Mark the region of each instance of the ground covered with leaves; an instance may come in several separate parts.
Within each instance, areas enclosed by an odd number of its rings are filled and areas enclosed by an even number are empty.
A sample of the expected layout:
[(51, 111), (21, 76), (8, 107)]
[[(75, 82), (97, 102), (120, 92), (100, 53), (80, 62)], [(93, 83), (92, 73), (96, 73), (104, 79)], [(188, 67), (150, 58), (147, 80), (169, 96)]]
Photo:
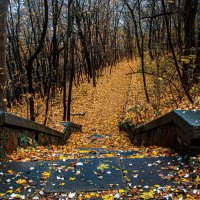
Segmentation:
[[(140, 73), (135, 73), (138, 69), (136, 61), (126, 62), (128, 61), (122, 61), (112, 68), (112, 74), (109, 74), (109, 69), (104, 72), (103, 76), (98, 78), (97, 83), (97, 87), (93, 88), (91, 84), (83, 83), (78, 87), (74, 86), (72, 106), (72, 122), (83, 125), (83, 132), (73, 133), (64, 146), (50, 146), (46, 147), (40, 146), (32, 146), (25, 148), (20, 148), (15, 152), (8, 156), (8, 160), (25, 162), (30, 161), (41, 161), (48, 160), (53, 162), (57, 160), (77, 159), (77, 164), (80, 158), (100, 158), (119, 157), (120, 159), (129, 158), (164, 157), (175, 156), (177, 160), (181, 158), (178, 155), (169, 149), (154, 146), (148, 148), (140, 147), (136, 147), (132, 145), (126, 133), (119, 132), (118, 123), (125, 119), (129, 119), (136, 125), (147, 122), (177, 107), (173, 95), (162, 99), (162, 103), (160, 107), (155, 109), (154, 100), (153, 103), (147, 103), (144, 94), (142, 77)], [(108, 199), (106, 200), (120, 199), (198, 199), (200, 194), (199, 186), (200, 180), (199, 157), (189, 159), (189, 164), (182, 163), (182, 169), (175, 165), (168, 164), (165, 169), (170, 169), (174, 172), (166, 175), (160, 174), (163, 179), (170, 179), (177, 183), (177, 186), (165, 186), (163, 187), (158, 184), (150, 187), (149, 185), (142, 186), (142, 184), (132, 185), (127, 177), (126, 183), (127, 189), (114, 190), (110, 189), (105, 191), (93, 192), (60, 193), (52, 194), (46, 196), (41, 190), (36, 192), (33, 196), (34, 199), (53, 199), (57, 198), (64, 199)], [(59, 124), (62, 114), (61, 95), (57, 95), (51, 101), (51, 107), (49, 115), (48, 125), (59, 130), (64, 128)], [(192, 108), (199, 109), (198, 99), (195, 95), (195, 104), (191, 105), (187, 100), (179, 104), (179, 108), (189, 109)], [(41, 117), (45, 107), (38, 99), (37, 105), (38, 113), (37, 121), (42, 122), (43, 118)], [(10, 111), (26, 116), (26, 107), (19, 106)], [(19, 198), (26, 198), (18, 191), (14, 191), (10, 189), (10, 198), (15, 198), (17, 192)], [(147, 76), (147, 85), (151, 88), (155, 88), (155, 84), (151, 76)], [(27, 184), (27, 180), (22, 179), (16, 183), (23, 186)], [(155, 91), (150, 89), (150, 97), (154, 98)], [(104, 154), (95, 149), (100, 148), (105, 149)], [(44, 177), (49, 176), (48, 172), (44, 173)], [(133, 154), (125, 154), (132, 151), (136, 152)], [(164, 92), (159, 95), (164, 96)], [(126, 171), (124, 171), (124, 176), (126, 176)], [(137, 171), (135, 175), (137, 179)], [(164, 80), (160, 79), (161, 83)]]

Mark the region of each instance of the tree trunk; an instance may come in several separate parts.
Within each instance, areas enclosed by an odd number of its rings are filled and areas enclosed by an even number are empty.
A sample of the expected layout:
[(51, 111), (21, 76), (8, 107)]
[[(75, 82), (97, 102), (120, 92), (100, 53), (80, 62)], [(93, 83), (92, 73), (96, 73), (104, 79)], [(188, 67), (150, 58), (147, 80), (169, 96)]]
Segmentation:
[(72, 1), (71, 16), (71, 28), (70, 32), (71, 30), (70, 46), (70, 78), (68, 94), (68, 98), (67, 113), (67, 121), (70, 121), (71, 110), (71, 106), (72, 92), (74, 76), (75, 66), (74, 60), (75, 44), (75, 36), (73, 22), (74, 24), (74, 4)]
[(195, 79), (194, 77), (194, 83), (199, 83), (200, 81), (200, 26), (199, 28), (198, 39), (197, 48), (196, 59), (195, 63), (196, 65), (194, 71), (194, 75)]
[(1, 23), (0, 32), (0, 111), (6, 111), (6, 101), (7, 103), (6, 96), (6, 92), (5, 88), (6, 84), (6, 76), (7, 78), (6, 71), (6, 24), (7, 16), (8, 4), (8, 0), (1, 0), (0, 7), (0, 25)]
[[(47, 90), (46, 105), (45, 114), (44, 125), (46, 125), (48, 117), (49, 108), (50, 94), (51, 92), (52, 80), (55, 85), (56, 83), (56, 76), (55, 72), (58, 67), (58, 59), (57, 54), (58, 50), (57, 39), (57, 26), (59, 14), (58, 7), (58, 2), (57, 0), (55, 1), (56, 0), (52, 1), (53, 13), (53, 33), (51, 49), (52, 55), (52, 60), (50, 61), (49, 78), (48, 84), (47, 86)], [(54, 93), (53, 91), (52, 93)], [(52, 73), (53, 72), (55, 73)]]
[[(80, 8), (76, 9), (76, 15), (75, 15), (77, 27), (78, 29), (78, 33), (82, 47), (83, 54), (85, 57), (86, 62), (87, 64), (89, 77), (92, 78), (92, 65), (89, 52), (87, 45), (87, 42), (85, 37), (81, 28), (81, 20), (79, 10), (79, 9)], [(77, 7), (79, 7), (79, 6), (78, 3), (77, 3)], [(76, 2), (79, 2), (77, 1)]]
[[(134, 12), (134, 9), (130, 7), (130, 6), (126, 0), (125, 2), (131, 14), (134, 25), (135, 31), (136, 42), (139, 55), (141, 60), (141, 64), (143, 79), (144, 90), (145, 92), (147, 102), (151, 102), (150, 101), (147, 89), (146, 79), (145, 74), (144, 57), (144, 37), (142, 29), (141, 21), (140, 16), (141, 12), (140, 14), (140, 3), (141, 2), (137, 1), (139, 9), (139, 26), (141, 37), (141, 43), (140, 45), (140, 40), (138, 31), (138, 27)], [(134, 8), (136, 5), (135, 3), (135, 5)]]
[(63, 121), (66, 121), (67, 113), (67, 105), (66, 103), (67, 99), (66, 101), (67, 95), (67, 90), (66, 86), (67, 80), (67, 67), (68, 63), (69, 47), (69, 40), (71, 36), (73, 21), (73, 16), (71, 16), (71, 9), (72, 1), (74, 0), (68, 0), (68, 21), (67, 36), (66, 45), (64, 51), (64, 56), (63, 73)]
[(166, 8), (164, 0), (161, 0), (163, 10), (164, 18), (166, 25), (167, 33), (167, 37), (169, 44), (169, 46), (171, 50), (173, 56), (174, 62), (176, 69), (177, 72), (181, 82), (182, 86), (187, 97), (190, 102), (193, 103), (193, 100), (189, 93), (189, 92), (186, 87), (184, 83), (183, 77), (182, 77), (180, 69), (178, 63), (175, 52), (171, 38), (171, 36), (169, 26), (169, 22), (168, 20)]
[(41, 35), (41, 39), (38, 46), (35, 51), (29, 59), (26, 65), (27, 74), (28, 88), (28, 92), (30, 96), (29, 97), (30, 113), (30, 117), (32, 121), (35, 121), (34, 101), (33, 95), (34, 97), (34, 92), (32, 76), (32, 66), (35, 60), (39, 54), (42, 50), (44, 46), (44, 41), (46, 36), (48, 21), (48, 1), (46, 0), (44, 0), (45, 12), (45, 18), (43, 26), (43, 31)]
[[(184, 51), (184, 56), (188, 56), (194, 54), (194, 51), (191, 49), (195, 49), (195, 42), (196, 44), (195, 37), (195, 22), (198, 4), (198, 0), (185, 0), (185, 5), (184, 12), (185, 16), (184, 23), (184, 32), (185, 36), (184, 40), (185, 44)], [(188, 91), (191, 87), (194, 81), (194, 75), (193, 68), (190, 63), (188, 64), (184, 63), (183, 66), (183, 78), (184, 84)]]
[[(150, 18), (149, 27), (149, 39), (148, 44), (149, 54), (151, 59), (154, 60), (154, 58), (152, 50), (152, 36), (153, 22), (153, 17)], [(153, 0), (151, 14), (152, 17), (155, 11), (155, 0)]]
[(71, 52), (70, 59), (70, 82), (69, 86), (68, 101), (67, 119), (67, 121), (70, 121), (71, 110), (71, 106), (72, 92), (73, 85), (74, 73), (74, 57), (75, 41), (75, 37), (74, 32), (71, 39), (70, 54)]

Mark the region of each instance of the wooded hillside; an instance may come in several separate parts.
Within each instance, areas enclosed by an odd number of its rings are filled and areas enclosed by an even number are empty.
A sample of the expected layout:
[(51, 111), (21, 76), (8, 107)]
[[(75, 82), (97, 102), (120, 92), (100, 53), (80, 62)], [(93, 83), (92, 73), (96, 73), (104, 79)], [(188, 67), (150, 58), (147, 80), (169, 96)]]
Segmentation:
[[(135, 59), (139, 60), (140, 70), (136, 72), (134, 66), (131, 67), (135, 73), (141, 73), (143, 77), (143, 85), (145, 92), (147, 102), (154, 102), (153, 106), (158, 113), (162, 98), (163, 98), (159, 91), (162, 90), (161, 84), (167, 85), (172, 96), (174, 105), (186, 95), (191, 104), (198, 102), (197, 97), (199, 93), (200, 55), (199, 2), (196, 0), (175, 0), (171, 1), (159, 0), (160, 1), (152, 0), (148, 1), (144, 0), (121, 0), (117, 1), (105, 0), (40, 0), (36, 1), (30, 0), (11, 0), (8, 9), (6, 57), (6, 68), (7, 74), (5, 80), (7, 80), (5, 89), (8, 102), (7, 106), (11, 109), (17, 105), (22, 104), (27, 104), (27, 116), (32, 120), (38, 117), (37, 110), (35, 103), (39, 99), (45, 103), (44, 124), (46, 124), (48, 117), (50, 100), (57, 93), (62, 94), (63, 110), (62, 116), (63, 120), (70, 119), (70, 104), (72, 100), (72, 84), (79, 85), (84, 82), (88, 81), (95, 87), (98, 82), (97, 78), (102, 75), (105, 68), (109, 67), (111, 74), (113, 65), (124, 59)], [(146, 78), (147, 75), (154, 79), (156, 89), (154, 99), (150, 98)]]

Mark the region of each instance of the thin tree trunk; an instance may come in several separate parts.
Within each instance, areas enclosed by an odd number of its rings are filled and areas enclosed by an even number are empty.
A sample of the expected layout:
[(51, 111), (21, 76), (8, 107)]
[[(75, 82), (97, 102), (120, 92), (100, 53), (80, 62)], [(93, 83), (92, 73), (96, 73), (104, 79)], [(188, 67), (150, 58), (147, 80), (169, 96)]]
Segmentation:
[(196, 65), (194, 71), (194, 81), (195, 83), (199, 83), (200, 81), (200, 26), (199, 28), (198, 39), (197, 48), (196, 59), (195, 63)]
[(145, 72), (145, 68), (144, 64), (145, 66), (144, 59), (144, 36), (141, 23), (140, 14), (141, 16), (140, 9), (140, 4), (138, 0), (139, 12), (139, 25), (141, 37), (141, 48), (140, 46), (141, 52), (141, 64), (142, 68), (143, 82), (145, 94), (147, 101), (148, 102), (150, 102), (149, 96), (148, 94), (146, 82)]
[[(185, 0), (184, 11), (185, 11), (184, 28), (184, 32), (185, 36), (184, 40), (185, 44), (184, 51), (184, 56), (186, 56), (186, 57), (192, 54), (194, 54), (192, 48), (195, 49), (196, 45), (195, 36), (195, 22), (198, 5), (198, 0)], [(189, 91), (190, 87), (191, 88), (194, 81), (193, 72), (193, 68), (190, 63), (183, 63), (183, 78), (184, 84), (187, 90)]]
[(0, 42), (0, 111), (6, 111), (6, 107), (7, 102), (6, 97), (6, 91), (5, 89), (7, 76), (6, 73), (6, 25), (8, 6), (8, 0), (1, 0), (0, 5)]
[(29, 97), (30, 113), (30, 117), (32, 121), (35, 121), (35, 117), (34, 102), (34, 91), (33, 87), (32, 72), (32, 66), (34, 61), (37, 57), (43, 48), (44, 44), (44, 42), (47, 30), (48, 20), (48, 0), (44, 0), (45, 14), (45, 18), (43, 26), (43, 31), (41, 35), (41, 39), (37, 48), (36, 49), (36, 50), (32, 55), (28, 61), (26, 65), (27, 72), (28, 88), (28, 92), (30, 96)]
[(164, 0), (161, 0), (162, 4), (164, 17), (166, 25), (168, 40), (171, 51), (173, 56), (174, 62), (176, 69), (177, 72), (183, 88), (186, 95), (188, 99), (192, 104), (193, 102), (193, 100), (188, 91), (184, 83), (183, 76), (182, 78), (181, 72), (179, 68), (177, 59), (175, 53), (171, 38), (171, 36), (169, 28), (169, 21), (168, 21), (166, 9)]
[(72, 25), (71, 30), (72, 34), (70, 42), (70, 75), (69, 90), (68, 95), (67, 116), (67, 121), (70, 121), (71, 109), (72, 92), (74, 76), (75, 67), (74, 58), (75, 42), (75, 36), (73, 24), (74, 20), (74, 2), (72, 5), (72, 14), (71, 18), (72, 16), (71, 25)]
[[(142, 39), (141, 46), (140, 43), (138, 31), (138, 28), (137, 23), (134, 12), (134, 9), (132, 9), (126, 0), (125, 1), (125, 2), (131, 14), (134, 25), (135, 30), (136, 42), (138, 51), (141, 61), (142, 72), (143, 80), (144, 89), (146, 97), (147, 102), (150, 102), (149, 97), (147, 89), (145, 73), (144, 64), (144, 38), (142, 29), (141, 25), (141, 21), (140, 21), (141, 19), (139, 19), (139, 25), (141, 35)], [(139, 18), (140, 18), (140, 4), (138, 0), (139, 12)], [(136, 6), (135, 4), (134, 8)]]
[[(154, 58), (152, 50), (152, 36), (153, 22), (153, 17), (150, 18), (149, 27), (150, 25), (149, 30), (149, 39), (148, 44), (149, 54), (151, 59), (154, 60)], [(155, 11), (155, 0), (153, 0), (152, 11), (151, 10), (151, 15), (152, 17)]]
[(69, 86), (68, 101), (67, 119), (67, 121), (70, 121), (71, 107), (72, 91), (73, 86), (74, 72), (74, 56), (75, 40), (75, 36), (73, 32), (73, 35), (71, 39), (70, 54), (71, 52), (70, 59), (70, 82)]
[[(83, 49), (82, 50), (86, 60), (88, 69), (89, 77), (92, 78), (92, 64), (90, 59), (90, 55), (88, 50), (87, 43), (86, 39), (81, 28), (81, 20), (80, 16), (79, 9), (76, 9), (76, 15), (75, 15), (77, 27), (78, 27), (78, 33), (81, 43)], [(79, 7), (78, 3), (77, 2), (77, 7)]]
[[(53, 29), (52, 46), (52, 60), (50, 62), (49, 77), (48, 77), (49, 79), (47, 87), (48, 88), (47, 91), (46, 105), (45, 114), (44, 124), (45, 126), (48, 118), (49, 108), (49, 106), (50, 95), (51, 91), (52, 81), (55, 81), (55, 74), (56, 73), (52, 74), (52, 71), (55, 71), (58, 66), (58, 59), (57, 54), (58, 50), (57, 45), (57, 23), (59, 15), (58, 6), (58, 1), (52, 0), (52, 7), (56, 7), (53, 10)], [(54, 83), (55, 85), (55, 82)]]
[(66, 83), (67, 79), (67, 70), (68, 58), (69, 50), (68, 52), (69, 44), (69, 38), (70, 40), (72, 30), (73, 16), (71, 16), (71, 9), (72, 1), (74, 0), (69, 0), (68, 3), (68, 21), (67, 36), (66, 45), (64, 51), (64, 57), (63, 74), (63, 121), (66, 121), (67, 113), (67, 99), (66, 101), (67, 93)]

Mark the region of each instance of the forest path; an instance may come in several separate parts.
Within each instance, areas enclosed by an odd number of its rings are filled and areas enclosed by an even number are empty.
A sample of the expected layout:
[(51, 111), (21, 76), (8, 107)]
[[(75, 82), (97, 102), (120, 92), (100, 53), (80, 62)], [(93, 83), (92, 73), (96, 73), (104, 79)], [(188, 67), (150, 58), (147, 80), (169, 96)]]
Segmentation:
[[(113, 67), (111, 75), (107, 70), (106, 74), (101, 77), (97, 80), (97, 87), (93, 88), (89, 87), (88, 92), (90, 89), (90, 94), (84, 95), (79, 96), (78, 103), (76, 103), (75, 107), (72, 103), (72, 112), (78, 112), (77, 109), (78, 109), (80, 113), (85, 111), (86, 113), (84, 117), (76, 116), (78, 117), (73, 117), (72, 121), (78, 122), (83, 125), (84, 130), (82, 131), (89, 133), (93, 133), (95, 128), (97, 132), (108, 133), (117, 132), (117, 124), (122, 114), (124, 105), (126, 101), (128, 94), (129, 85), (131, 84), (131, 76), (125, 75), (131, 71), (127, 64), (122, 62), (117, 65), (118, 66)], [(83, 90), (84, 85), (79, 89)]]
[[(75, 89), (73, 94), (72, 113), (75, 114), (86, 113), (82, 116), (73, 116), (72, 121), (83, 125), (83, 132), (72, 133), (65, 146), (38, 146), (34, 147), (20, 148), (8, 158), (14, 161), (24, 161), (22, 162), (12, 162), (0, 163), (1, 174), (0, 179), (0, 197), (10, 198), (33, 199), (103, 199), (107, 200), (124, 199), (166, 199), (182, 199), (183, 195), (187, 194), (187, 199), (198, 199), (199, 190), (197, 190), (197, 186), (199, 179), (196, 169), (191, 171), (191, 166), (183, 162), (182, 158), (168, 149), (154, 146), (146, 148), (142, 147), (135, 147), (130, 141), (127, 134), (118, 131), (118, 122), (121, 121), (125, 108), (128, 109), (137, 102), (137, 98), (144, 98), (144, 94), (142, 84), (142, 78), (136, 74), (127, 76), (132, 71), (128, 63), (119, 62), (113, 69), (112, 74), (107, 73), (98, 79), (97, 87), (93, 88), (91, 84), (85, 83)], [(133, 67), (135, 63), (130, 63)]]
[[(11, 159), (21, 161), (65, 159), (71, 159), (83, 157), (91, 157), (90, 151), (96, 151), (98, 157), (104, 157), (121, 156), (120, 151), (124, 151), (123, 153), (135, 158), (162, 156), (168, 155), (169, 150), (165, 148), (159, 148), (155, 147), (151, 148), (145, 148), (143, 147), (139, 148), (133, 145), (129, 139), (128, 134), (123, 132), (119, 132), (118, 123), (121, 122), (126, 110), (134, 105), (140, 97), (140, 101), (145, 101), (143, 87), (142, 76), (137, 74), (130, 75), (133, 69), (136, 71), (138, 67), (138, 63), (134, 62), (121, 61), (112, 68), (112, 73), (110, 74), (110, 68), (107, 68), (103, 73), (103, 75), (98, 78), (96, 88), (92, 87), (92, 83), (82, 83), (79, 87), (74, 86), (73, 90), (71, 114), (72, 113), (71, 121), (75, 123), (83, 125), (83, 132), (72, 133), (70, 137), (67, 141), (66, 145), (57, 147), (53, 144), (50, 151), (49, 147), (37, 146), (36, 148), (20, 149), (8, 157)], [(49, 122), (57, 116), (62, 114), (62, 106), (58, 99), (54, 99), (56, 103), (51, 111), (54, 115), (54, 117), (50, 116), (51, 120)], [(133, 156), (131, 152), (134, 152), (137, 151)]]
[[(113, 67), (111, 75), (108, 68), (106, 74), (101, 77), (97, 80), (97, 87), (93, 89), (91, 85), (84, 84), (78, 88), (79, 92), (75, 92), (74, 97), (77, 101), (72, 102), (72, 113), (87, 113), (83, 116), (73, 116), (72, 121), (73, 122), (83, 125), (83, 133), (78, 133), (73, 134), (69, 140), (68, 139), (69, 143), (76, 141), (75, 147), (85, 147), (89, 145), (91, 147), (101, 147), (103, 143), (107, 148), (111, 148), (124, 149), (126, 145), (130, 147), (130, 143), (125, 135), (119, 132), (118, 127), (118, 122), (120, 121), (123, 114), (131, 83), (132, 76), (127, 76), (128, 73), (130, 73), (130, 67), (124, 62), (120, 62), (117, 66)], [(99, 134), (108, 134), (112, 136), (110, 141), (108, 138), (94, 141), (94, 138), (89, 139), (89, 136), (94, 133)], [(121, 142), (125, 140), (127, 141), (123, 143), (123, 146)]]

